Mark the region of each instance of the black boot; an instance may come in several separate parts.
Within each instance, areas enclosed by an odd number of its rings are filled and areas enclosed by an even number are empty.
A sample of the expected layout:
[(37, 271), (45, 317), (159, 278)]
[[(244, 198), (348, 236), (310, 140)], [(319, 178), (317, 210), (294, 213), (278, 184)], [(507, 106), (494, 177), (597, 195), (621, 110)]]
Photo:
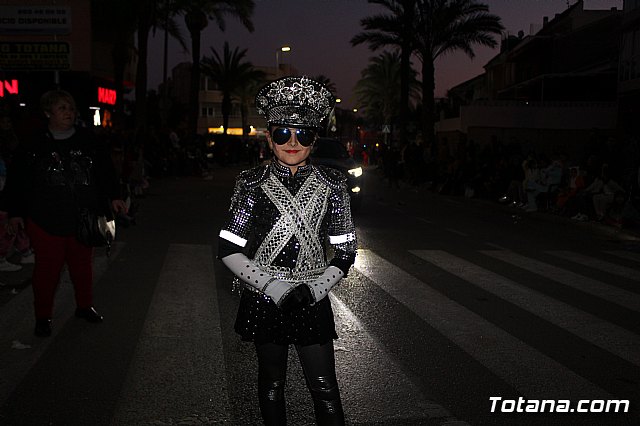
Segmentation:
[(93, 306), (87, 308), (77, 308), (75, 312), (76, 317), (85, 319), (88, 322), (95, 323), (99, 323), (103, 322), (103, 316), (97, 313), (97, 312)]

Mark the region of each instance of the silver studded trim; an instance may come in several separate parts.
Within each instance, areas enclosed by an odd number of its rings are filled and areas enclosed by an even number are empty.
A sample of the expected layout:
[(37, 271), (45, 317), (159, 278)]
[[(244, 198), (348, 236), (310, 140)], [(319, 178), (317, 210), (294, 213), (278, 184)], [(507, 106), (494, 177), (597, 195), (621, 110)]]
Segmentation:
[[(302, 281), (315, 278), (320, 275), (326, 268), (326, 262), (319, 230), (328, 207), (330, 188), (320, 182), (315, 174), (311, 174), (294, 197), (278, 178), (272, 175), (260, 186), (267, 196), (280, 212), (280, 217), (255, 253), (254, 260), (265, 271), (280, 279), (288, 281)], [(300, 249), (298, 253), (294, 268), (280, 268), (271, 266), (288, 241), (295, 236), (300, 245)]]

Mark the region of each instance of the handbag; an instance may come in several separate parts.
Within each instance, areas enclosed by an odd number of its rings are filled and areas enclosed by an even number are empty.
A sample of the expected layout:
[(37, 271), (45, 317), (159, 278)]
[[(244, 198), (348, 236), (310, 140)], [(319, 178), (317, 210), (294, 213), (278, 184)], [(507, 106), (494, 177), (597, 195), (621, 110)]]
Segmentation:
[[(115, 221), (112, 215), (109, 219), (105, 214), (98, 214), (96, 210), (85, 207), (81, 205), (78, 193), (78, 188), (75, 182), (66, 175), (65, 180), (71, 191), (77, 207), (77, 218), (76, 239), (82, 244), (89, 247), (107, 247), (106, 253), (108, 257), (110, 253), (111, 245), (115, 238)], [(104, 210), (110, 212), (110, 206)]]
[(79, 242), (87, 246), (94, 247), (107, 247), (107, 255), (109, 255), (112, 242), (115, 238), (116, 227), (115, 226), (115, 220), (108, 220), (106, 216), (97, 214), (93, 210), (85, 208), (78, 208), (78, 222), (76, 236)]

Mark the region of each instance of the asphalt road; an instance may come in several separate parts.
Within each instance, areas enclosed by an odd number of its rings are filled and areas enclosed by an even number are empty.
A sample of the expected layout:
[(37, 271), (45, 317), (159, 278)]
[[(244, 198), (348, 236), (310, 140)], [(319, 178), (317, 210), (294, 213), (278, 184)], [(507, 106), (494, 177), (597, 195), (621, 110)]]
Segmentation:
[[(371, 168), (365, 174), (363, 208), (355, 215), (360, 248), (354, 269), (332, 294), (340, 338), (336, 343), (337, 369), (349, 425), (631, 425), (640, 423), (640, 251), (637, 237), (589, 223), (576, 223), (544, 213), (524, 214), (493, 202), (438, 195), (416, 187), (390, 188)], [(215, 258), (217, 231), (226, 212), (237, 168), (216, 169), (213, 181), (190, 177), (157, 179), (141, 201), (136, 226), (118, 230), (116, 247), (108, 259), (100, 249), (96, 251), (95, 305), (105, 316), (104, 324), (89, 324), (73, 317), (73, 296), (68, 278), (64, 276), (57, 297), (52, 338), (34, 338), (28, 265), (20, 272), (0, 272), (0, 388), (0, 425), (260, 425), (255, 386), (256, 364), (252, 345), (240, 342), (232, 330), (239, 297), (231, 289), (231, 276)], [(290, 425), (314, 424), (311, 404), (294, 351), (290, 357), (287, 391)], [(582, 406), (604, 411), (607, 400), (629, 400), (630, 413), (584, 413), (576, 411), (580, 400), (589, 400)], [(536, 400), (547, 400), (544, 413), (535, 412)], [(549, 412), (551, 404), (568, 413)]]

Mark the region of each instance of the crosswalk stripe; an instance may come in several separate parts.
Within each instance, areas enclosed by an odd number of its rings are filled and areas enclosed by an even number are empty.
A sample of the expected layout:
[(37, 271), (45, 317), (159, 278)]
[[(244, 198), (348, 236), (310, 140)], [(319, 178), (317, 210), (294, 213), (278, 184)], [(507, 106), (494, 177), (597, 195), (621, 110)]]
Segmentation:
[(604, 252), (624, 259), (631, 260), (636, 262), (640, 262), (640, 253), (631, 252), (622, 250), (613, 250), (609, 251)]
[(500, 260), (536, 274), (579, 290), (635, 311), (640, 312), (640, 295), (602, 282), (583, 275), (578, 274), (516, 253), (511, 251), (504, 251), (486, 250), (481, 253)]
[(519, 391), (524, 396), (534, 399), (610, 399), (610, 394), (542, 353), (433, 289), (428, 284), (423, 282), (389, 262), (370, 250), (363, 249), (358, 251), (355, 266), (358, 271), (372, 281), (467, 353)]
[(439, 250), (410, 250), (413, 254), (464, 280), (485, 290), (572, 333), (586, 341), (598, 346), (636, 365), (640, 365), (640, 337), (624, 329), (564, 303), (551, 298), (465, 260)]
[(569, 251), (559, 250), (548, 251), (548, 253), (581, 265), (587, 265), (592, 268), (598, 269), (606, 272), (612, 274), (638, 281), (640, 281), (640, 270), (627, 267), (592, 257)]
[[(365, 329), (358, 319), (338, 297), (329, 293), (340, 337), (335, 347), (338, 378), (348, 378), (348, 392), (343, 392), (343, 404), (349, 408), (349, 418), (353, 423), (362, 424), (376, 423), (384, 420), (417, 419), (427, 418), (431, 419), (444, 418), (453, 423), (453, 415), (440, 405), (426, 399), (422, 393), (390, 358), (386, 356), (369, 333)], [(459, 421), (455, 425), (461, 426), (469, 424)], [(357, 353), (358, 357), (352, 357), (352, 353)], [(385, 393), (379, 390), (385, 388)], [(395, 401), (390, 405), (388, 401)], [(378, 373), (384, 371), (383, 375)]]
[(224, 423), (230, 422), (231, 405), (228, 398), (224, 356), (221, 340), (220, 318), (211, 245), (171, 244), (167, 252), (140, 338), (135, 351), (123, 390), (120, 397), (112, 425), (153, 424), (195, 424), (207, 418)]
[(467, 237), (470, 235), (466, 233), (452, 228), (444, 228), (445, 230), (460, 236)]
[(509, 250), (503, 246), (496, 244), (488, 242), (484, 243), (488, 246), (495, 248), (493, 249), (504, 250)]

